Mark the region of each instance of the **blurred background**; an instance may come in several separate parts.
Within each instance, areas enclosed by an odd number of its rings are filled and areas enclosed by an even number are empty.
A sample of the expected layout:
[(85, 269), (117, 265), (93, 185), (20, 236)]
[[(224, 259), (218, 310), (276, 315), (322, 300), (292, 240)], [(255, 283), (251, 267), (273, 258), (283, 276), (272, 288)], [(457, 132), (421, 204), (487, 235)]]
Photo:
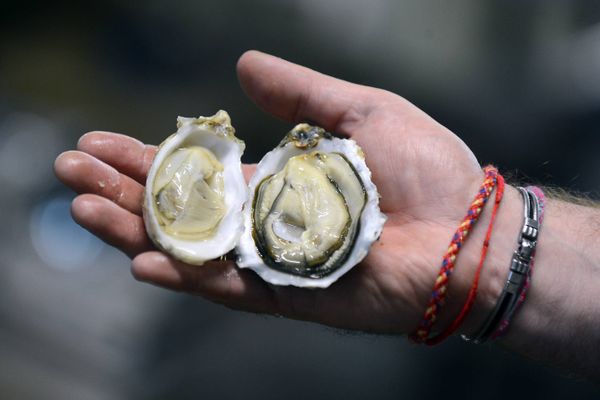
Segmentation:
[(413, 347), (404, 338), (351, 334), (307, 323), (235, 312), (197, 298), (137, 283), (130, 276), (128, 259), (75, 225), (68, 212), (73, 195), (53, 177), (52, 162), (61, 151), (75, 148), (78, 137), (90, 129), (123, 132), (155, 145), (175, 130), (175, 116), (209, 115), (226, 108), (247, 147), (244, 161), (255, 161), (278, 142), (291, 125), (265, 115), (244, 96), (236, 81), (235, 62), (242, 52), (254, 47), (340, 78), (393, 91), (409, 99), (459, 135), (471, 147), (482, 163), (490, 161), (528, 181), (560, 186), (596, 196), (600, 186), (600, 1), (518, 1), (278, 0), (245, 1), (213, 0), (171, 2), (150, 0), (131, 5), (121, 1), (57, 2), (3, 2), (0, 20), (0, 202), (3, 225), (0, 235), (0, 398), (6, 399), (126, 399), (341, 398), (348, 399), (447, 398), (526, 399), (599, 398), (599, 389), (496, 348), (472, 346), (454, 339), (436, 348)]

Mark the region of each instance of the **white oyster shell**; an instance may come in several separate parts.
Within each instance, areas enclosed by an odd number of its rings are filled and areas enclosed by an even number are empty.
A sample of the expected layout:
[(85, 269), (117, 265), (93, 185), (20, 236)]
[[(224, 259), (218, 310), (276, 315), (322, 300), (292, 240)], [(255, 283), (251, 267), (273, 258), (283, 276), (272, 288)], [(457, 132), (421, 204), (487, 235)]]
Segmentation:
[[(385, 215), (380, 212), (379, 205), (379, 195), (376, 188), (371, 179), (371, 173), (366, 164), (362, 150), (353, 140), (335, 138), (325, 132), (321, 129), (304, 124), (300, 124), (289, 133), (279, 146), (264, 156), (249, 183), (249, 198), (244, 208), (244, 231), (236, 248), (236, 252), (238, 256), (237, 263), (239, 267), (252, 269), (264, 280), (275, 285), (291, 285), (299, 287), (316, 288), (326, 288), (357, 264), (366, 256), (373, 242), (379, 238), (386, 219)], [(307, 277), (288, 273), (277, 270), (266, 264), (256, 246), (253, 235), (253, 204), (255, 191), (263, 179), (280, 171), (291, 157), (316, 150), (328, 153), (340, 153), (344, 155), (362, 181), (366, 195), (366, 202), (360, 217), (359, 228), (354, 239), (354, 243), (349, 253), (338, 267), (330, 273), (321, 277)]]
[[(177, 132), (168, 138), (161, 144), (148, 174), (146, 185), (143, 211), (146, 230), (149, 236), (158, 247), (180, 260), (190, 264), (201, 265), (206, 261), (220, 257), (234, 248), (243, 229), (242, 209), (247, 197), (247, 189), (241, 168), (241, 157), (245, 147), (244, 142), (236, 138), (228, 114), (222, 110), (210, 117), (189, 118), (179, 117), (177, 123)], [(179, 149), (191, 146), (200, 146), (211, 151), (224, 168), (222, 172), (224, 191), (224, 214), (213, 235), (203, 240), (194, 240), (184, 239), (167, 233), (157, 217), (156, 205), (153, 194), (153, 186), (159, 169), (167, 157)]]

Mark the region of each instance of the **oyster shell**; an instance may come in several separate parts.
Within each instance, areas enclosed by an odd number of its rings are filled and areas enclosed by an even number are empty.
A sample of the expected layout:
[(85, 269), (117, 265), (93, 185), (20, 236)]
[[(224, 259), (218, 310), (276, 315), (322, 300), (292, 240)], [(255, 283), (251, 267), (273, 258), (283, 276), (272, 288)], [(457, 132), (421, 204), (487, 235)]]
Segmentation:
[(303, 287), (327, 287), (363, 259), (374, 241), (380, 236), (386, 218), (379, 210), (379, 196), (371, 178), (371, 174), (365, 163), (363, 152), (353, 140), (335, 138), (320, 128), (301, 123), (291, 130), (278, 147), (267, 154), (260, 162), (249, 184), (249, 192), (251, 197), (244, 208), (244, 231), (236, 249), (239, 267), (252, 269), (268, 282), (278, 285), (291, 285)]
[(241, 211), (248, 194), (241, 168), (241, 157), (245, 147), (245, 143), (235, 137), (229, 115), (223, 110), (210, 117), (189, 118), (179, 117), (177, 121), (178, 130), (161, 144), (147, 176), (143, 211), (146, 230), (152, 241), (160, 248), (187, 263), (200, 265), (208, 260), (220, 257), (234, 248), (243, 229)]

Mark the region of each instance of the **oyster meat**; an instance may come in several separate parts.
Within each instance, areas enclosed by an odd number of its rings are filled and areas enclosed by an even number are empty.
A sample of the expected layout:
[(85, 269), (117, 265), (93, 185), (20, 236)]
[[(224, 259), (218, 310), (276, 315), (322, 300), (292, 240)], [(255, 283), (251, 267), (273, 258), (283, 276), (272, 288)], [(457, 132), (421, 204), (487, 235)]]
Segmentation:
[(144, 219), (148, 235), (156, 245), (184, 262), (200, 265), (208, 260), (220, 257), (234, 248), (242, 231), (242, 208), (246, 198), (246, 187), (241, 168), (241, 156), (245, 147), (244, 143), (235, 137), (229, 116), (224, 110), (210, 117), (188, 118), (178, 117), (178, 131), (161, 144), (149, 171), (146, 184), (144, 204)]
[(238, 265), (243, 268), (251, 268), (265, 280), (273, 284), (306, 287), (327, 287), (365, 257), (371, 245), (380, 235), (386, 218), (378, 208), (379, 196), (361, 150), (353, 140), (335, 138), (321, 128), (302, 123), (293, 129), (278, 146), (263, 158), (249, 184), (250, 198), (244, 209), (244, 232), (236, 249), (238, 256)]

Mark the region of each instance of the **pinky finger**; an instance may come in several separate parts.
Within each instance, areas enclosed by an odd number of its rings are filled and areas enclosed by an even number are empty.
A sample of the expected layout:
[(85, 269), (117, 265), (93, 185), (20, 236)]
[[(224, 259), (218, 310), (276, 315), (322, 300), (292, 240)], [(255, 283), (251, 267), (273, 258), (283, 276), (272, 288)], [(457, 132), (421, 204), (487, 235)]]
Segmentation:
[(136, 279), (174, 290), (183, 291), (202, 296), (210, 300), (232, 308), (259, 313), (276, 313), (277, 309), (272, 289), (251, 271), (238, 269), (233, 261), (211, 261), (199, 266), (189, 265), (176, 260), (159, 251), (151, 251), (139, 255), (132, 260), (132, 274)]

